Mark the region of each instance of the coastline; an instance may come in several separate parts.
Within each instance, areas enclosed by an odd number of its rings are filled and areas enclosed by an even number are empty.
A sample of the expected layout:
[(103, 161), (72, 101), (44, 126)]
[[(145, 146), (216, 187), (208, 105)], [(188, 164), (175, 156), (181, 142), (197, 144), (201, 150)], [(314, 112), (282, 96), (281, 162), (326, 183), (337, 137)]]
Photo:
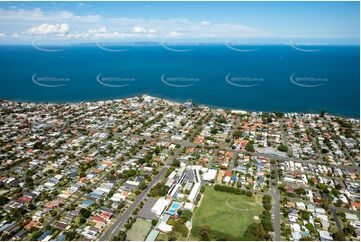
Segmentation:
[[(172, 103), (180, 105), (188, 101), (186, 100), (178, 99), (174, 98), (170, 98), (159, 95), (151, 95), (147, 93), (137, 93), (137, 94), (126, 96), (120, 98), (108, 99), (104, 99), (85, 101), (49, 101), (47, 102), (33, 101), (14, 99), (0, 99), (0, 101), (4, 101), (24, 103), (35, 104), (56, 104), (63, 105), (67, 104), (72, 105), (88, 103), (106, 102), (109, 101), (119, 102), (125, 99), (139, 97), (149, 97), (163, 100)], [(211, 109), (218, 109), (229, 110), (234, 113), (250, 113), (254, 112), (261, 113), (277, 113), (277, 112), (285, 114), (296, 113), (300, 114), (313, 115), (317, 115), (321, 113), (317, 112), (311, 112), (303, 111), (299, 112), (295, 111), (294, 112), (286, 111), (277, 111), (279, 110), (271, 111), (258, 110), (246, 109), (240, 109), (207, 104), (192, 101), (192, 103), (201, 106), (207, 107)], [(360, 120), (360, 115), (359, 117), (343, 115), (326, 112), (327, 115), (333, 117), (345, 118), (355, 120)]]

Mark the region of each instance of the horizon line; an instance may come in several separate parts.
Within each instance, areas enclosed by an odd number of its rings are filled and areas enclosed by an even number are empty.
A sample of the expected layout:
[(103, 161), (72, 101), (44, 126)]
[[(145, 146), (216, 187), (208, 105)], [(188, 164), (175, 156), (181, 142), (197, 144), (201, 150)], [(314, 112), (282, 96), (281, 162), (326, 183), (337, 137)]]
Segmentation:
[[(44, 43), (43, 45), (49, 46), (70, 45), (68, 46), (74, 45), (72, 46), (79, 45), (94, 45), (101, 44), (112, 45), (110, 44), (117, 45), (158, 45), (162, 44), (183, 45), (225, 45), (229, 44), (233, 45), (252, 46), (287, 46), (291, 44), (289, 43), (247, 43), (227, 42), (229, 43), (221, 42), (178, 42), (150, 41), (152, 42), (144, 41), (135, 41), (131, 42), (73, 42), (51, 43)], [(316, 43), (300, 43), (293, 45), (302, 46), (360, 46), (360, 43), (334, 43), (330, 44)], [(1, 43), (0, 41), (0, 46), (6, 45), (27, 46), (33, 46), (33, 42), (21, 43), (6, 43), (8, 42)]]

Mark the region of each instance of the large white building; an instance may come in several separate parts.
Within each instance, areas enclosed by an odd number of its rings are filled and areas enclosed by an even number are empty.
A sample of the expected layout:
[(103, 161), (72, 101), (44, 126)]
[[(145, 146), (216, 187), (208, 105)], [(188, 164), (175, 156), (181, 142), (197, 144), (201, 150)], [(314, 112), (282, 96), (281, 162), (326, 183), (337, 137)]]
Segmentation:
[(188, 201), (193, 202), (194, 202), (197, 196), (199, 191), (200, 191), (201, 183), (195, 183), (195, 184), (192, 189), (188, 197)]
[(159, 198), (152, 208), (151, 211), (157, 215), (158, 216), (160, 216), (164, 210), (170, 203), (172, 201), (163, 198)]
[(206, 181), (210, 182), (214, 180), (215, 180), (217, 174), (217, 170), (213, 169), (208, 169), (208, 171), (203, 174), (203, 180)]

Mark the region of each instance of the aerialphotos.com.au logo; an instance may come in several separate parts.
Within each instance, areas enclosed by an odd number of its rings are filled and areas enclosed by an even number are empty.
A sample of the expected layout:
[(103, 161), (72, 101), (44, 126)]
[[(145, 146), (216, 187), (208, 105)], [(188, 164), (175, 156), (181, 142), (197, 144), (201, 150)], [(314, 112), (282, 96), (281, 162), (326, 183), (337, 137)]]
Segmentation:
[(254, 52), (259, 50), (259, 48), (255, 48), (255, 47), (250, 45), (250, 44), (241, 43), (237, 41), (232, 42), (228, 39), (229, 40), (226, 40), (225, 44), (230, 50), (238, 52)]
[(245, 88), (259, 86), (264, 80), (264, 78), (256, 77), (251, 77), (235, 76), (231, 76), (231, 73), (228, 73), (225, 78), (226, 82), (231, 85), (233, 86)]
[(122, 87), (126, 87), (133, 83), (135, 80), (135, 78), (129, 77), (122, 77), (116, 76), (118, 77), (113, 76), (107, 77), (102, 77), (102, 73), (99, 73), (96, 77), (97, 82), (107, 87), (113, 87), (117, 88)]
[(43, 52), (58, 52), (63, 51), (70, 45), (68, 44), (60, 44), (56, 42), (49, 42), (47, 43), (39, 41), (32, 41), (32, 46), (36, 49)]
[(96, 45), (99, 49), (109, 52), (125, 52), (130, 50), (130, 46), (135, 44), (128, 43), (130, 44), (119, 44), (103, 43), (97, 42)]
[(51, 87), (49, 88), (60, 87), (65, 86), (71, 79), (67, 77), (58, 77), (42, 76), (38, 76), (38, 74), (36, 72), (32, 77), (32, 81), (37, 85), (44, 87)]
[(161, 47), (169, 51), (176, 52), (189, 52), (194, 50), (195, 46), (199, 45), (196, 43), (181, 43), (183, 44), (175, 43), (166, 43), (165, 41), (161, 41), (160, 43)]
[(199, 78), (191, 77), (180, 77), (176, 76), (172, 77), (168, 77), (166, 75), (168, 74), (164, 73), (160, 78), (162, 82), (166, 85), (173, 87), (176, 87), (181, 88), (193, 86), (196, 83), (200, 81), (200, 79)]
[(289, 44), (293, 49), (303, 52), (318, 52), (323, 50), (324, 49), (323, 47), (327, 46), (327, 44), (321, 43), (314, 44), (306, 42), (303, 42), (303, 43), (299, 41), (297, 43), (293, 40), (291, 40)]
[(323, 86), (326, 81), (327, 83), (328, 79), (326, 78), (320, 78), (307, 76), (297, 77), (296, 78), (295, 73), (293, 73), (290, 77), (290, 81), (295, 85), (302, 87), (310, 88)]

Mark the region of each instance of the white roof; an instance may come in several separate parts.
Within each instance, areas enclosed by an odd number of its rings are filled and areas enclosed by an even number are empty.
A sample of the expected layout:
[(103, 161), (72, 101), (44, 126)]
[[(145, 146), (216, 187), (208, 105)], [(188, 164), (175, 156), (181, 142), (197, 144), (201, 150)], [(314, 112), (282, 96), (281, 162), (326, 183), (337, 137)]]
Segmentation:
[(318, 230), (319, 233), (321, 238), (329, 240), (333, 240), (333, 238), (328, 231), (322, 230)]
[(60, 174), (58, 174), (54, 177), (57, 179), (61, 179), (63, 176)]
[(53, 183), (48, 182), (44, 184), (44, 186), (51, 187), (55, 186), (55, 184)]
[(201, 183), (195, 183), (195, 184), (188, 197), (188, 200), (192, 202), (193, 202), (198, 194), (198, 193), (200, 189)]
[(166, 199), (162, 198), (159, 198), (152, 208), (151, 211), (155, 213), (156, 215), (160, 216), (164, 210), (170, 203), (170, 201)]
[(206, 181), (210, 181), (215, 179), (217, 174), (217, 170), (213, 169), (208, 169), (208, 170), (205, 174), (204, 172), (203, 179)]
[(123, 195), (119, 193), (115, 193), (110, 199), (110, 200), (115, 201), (119, 201), (124, 200), (124, 196)]
[(223, 182), (227, 183), (230, 182), (230, 177), (229, 176), (225, 176), (223, 180)]
[(127, 180), (125, 184), (136, 186), (138, 186), (140, 182), (128, 180), (128, 182)]
[(158, 225), (158, 230), (162, 232), (166, 232), (164, 233), (172, 231), (173, 226), (166, 224), (168, 223), (162, 222)]
[(185, 202), (184, 209), (187, 210), (192, 210), (194, 206), (194, 204), (192, 203), (187, 202), (186, 204)]
[(348, 220), (358, 220), (358, 219), (357, 215), (348, 213), (345, 213), (347, 221)]
[(104, 193), (108, 193), (112, 190), (111, 189), (102, 187), (99, 187), (95, 190), (100, 191)]
[(292, 226), (291, 227), (294, 232), (300, 232), (301, 230), (301, 228), (299, 224), (295, 223), (294, 223), (290, 225)]

